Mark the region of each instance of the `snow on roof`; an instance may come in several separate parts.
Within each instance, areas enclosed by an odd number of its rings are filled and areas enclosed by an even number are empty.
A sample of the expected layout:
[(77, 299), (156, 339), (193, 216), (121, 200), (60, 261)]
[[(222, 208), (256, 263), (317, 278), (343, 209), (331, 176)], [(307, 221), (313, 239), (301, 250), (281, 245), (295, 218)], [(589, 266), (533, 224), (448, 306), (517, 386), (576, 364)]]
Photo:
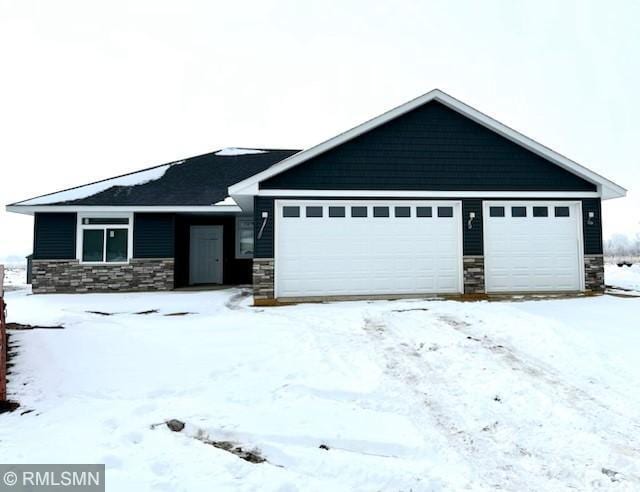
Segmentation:
[(56, 203), (70, 201), (89, 197), (115, 186), (132, 186), (145, 184), (162, 178), (166, 172), (171, 166), (183, 163), (185, 161), (178, 161), (171, 163), (109, 179), (90, 184), (69, 189), (20, 202), (16, 205), (39, 205)]
[(219, 151), (215, 152), (215, 155), (222, 156), (232, 156), (239, 155), (256, 154), (261, 154), (267, 152), (264, 150), (244, 148), (228, 147), (230, 148), (225, 148)]
[(218, 206), (222, 205), (223, 206), (237, 206), (237, 202), (231, 197), (227, 196), (224, 200), (216, 202), (214, 205)]

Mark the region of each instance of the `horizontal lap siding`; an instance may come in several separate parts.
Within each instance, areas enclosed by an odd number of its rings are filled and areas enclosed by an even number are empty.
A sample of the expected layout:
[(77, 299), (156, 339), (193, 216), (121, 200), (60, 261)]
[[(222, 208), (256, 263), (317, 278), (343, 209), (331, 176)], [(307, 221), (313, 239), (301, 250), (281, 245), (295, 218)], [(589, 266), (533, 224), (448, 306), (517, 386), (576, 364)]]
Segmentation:
[[(274, 258), (274, 244), (273, 240), (274, 236), (274, 199), (267, 197), (255, 197), (254, 202), (254, 258)], [(264, 220), (262, 216), (263, 211), (268, 214), (267, 222), (263, 230), (262, 236), (258, 238), (259, 232), (262, 226)]]
[(76, 213), (36, 213), (34, 219), (34, 244), (33, 259), (45, 259), (49, 260), (62, 259), (76, 259), (76, 240), (77, 218)]
[(174, 257), (174, 233), (175, 227), (173, 214), (135, 213), (134, 218), (133, 241), (133, 254), (134, 258), (170, 258)]
[[(584, 253), (588, 255), (591, 254), (603, 254), (602, 229), (601, 206), (601, 201), (598, 197), (591, 199), (582, 199), (583, 226), (584, 246)], [(589, 224), (588, 212), (593, 212), (595, 217), (591, 220), (592, 224)]]
[[(483, 255), (483, 218), (482, 207), (483, 201), (480, 199), (462, 199), (463, 216), (462, 220), (463, 234), (463, 254), (470, 256), (478, 256)], [(469, 213), (475, 213), (475, 217), (471, 223), (471, 229), (469, 229)]]
[(596, 191), (594, 185), (437, 102), (430, 102), (404, 115), (267, 180), (259, 185), (264, 189), (418, 190), (495, 191)]

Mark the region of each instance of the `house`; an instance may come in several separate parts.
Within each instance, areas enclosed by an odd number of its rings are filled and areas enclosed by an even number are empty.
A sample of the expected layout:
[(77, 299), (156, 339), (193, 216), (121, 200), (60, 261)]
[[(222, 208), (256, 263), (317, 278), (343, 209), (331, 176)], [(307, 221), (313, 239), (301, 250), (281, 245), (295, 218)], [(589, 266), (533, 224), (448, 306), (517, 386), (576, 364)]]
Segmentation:
[(10, 211), (34, 215), (33, 288), (34, 293), (163, 290), (198, 284), (253, 284), (256, 305), (303, 298), (537, 292), (600, 292), (604, 289), (601, 201), (624, 196), (627, 190), (442, 92), (434, 90), (307, 150), (227, 149), (8, 205)]

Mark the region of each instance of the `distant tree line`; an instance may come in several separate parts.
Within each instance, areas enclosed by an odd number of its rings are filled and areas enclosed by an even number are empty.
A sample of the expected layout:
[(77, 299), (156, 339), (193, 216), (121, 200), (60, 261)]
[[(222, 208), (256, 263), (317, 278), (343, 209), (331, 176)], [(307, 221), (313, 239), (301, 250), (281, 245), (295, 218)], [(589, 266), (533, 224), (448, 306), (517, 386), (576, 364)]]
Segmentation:
[(640, 233), (638, 233), (634, 236), (628, 236), (624, 234), (615, 234), (608, 239), (604, 241), (604, 252), (605, 256), (618, 258), (623, 257), (640, 257)]

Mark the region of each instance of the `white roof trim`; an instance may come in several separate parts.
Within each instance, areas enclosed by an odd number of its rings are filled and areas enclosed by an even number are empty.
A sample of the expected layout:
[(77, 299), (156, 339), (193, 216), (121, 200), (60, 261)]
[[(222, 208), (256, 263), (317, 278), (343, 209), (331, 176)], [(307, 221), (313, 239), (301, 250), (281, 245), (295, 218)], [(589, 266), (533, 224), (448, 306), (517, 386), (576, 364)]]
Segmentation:
[(7, 205), (6, 210), (10, 212), (32, 215), (37, 212), (84, 212), (95, 213), (140, 212), (146, 212), (207, 213), (241, 213), (242, 209), (236, 205), (185, 206), (105, 206), (41, 205)]
[(257, 194), (260, 182), (317, 156), (412, 110), (428, 102), (435, 100), (458, 112), (508, 139), (549, 160), (566, 170), (571, 172), (596, 185), (603, 199), (622, 197), (626, 195), (626, 189), (575, 162), (529, 138), (471, 107), (438, 89), (435, 89), (423, 95), (315, 146), (294, 155), (276, 164), (265, 170), (229, 187), (229, 195), (253, 195)]
[(285, 197), (327, 197), (380, 198), (419, 198), (423, 199), (440, 198), (516, 198), (596, 198), (601, 196), (598, 192), (529, 191), (463, 191), (421, 190), (411, 191), (389, 190), (307, 190), (285, 189), (263, 189), (258, 191), (258, 196)]

